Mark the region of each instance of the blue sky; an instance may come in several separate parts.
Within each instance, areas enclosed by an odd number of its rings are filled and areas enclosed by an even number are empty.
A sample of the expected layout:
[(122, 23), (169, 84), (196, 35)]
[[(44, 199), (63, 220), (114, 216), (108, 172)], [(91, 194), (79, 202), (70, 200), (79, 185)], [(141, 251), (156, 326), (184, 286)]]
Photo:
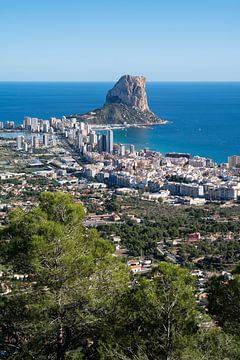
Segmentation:
[(53, 81), (87, 81), (116, 80), (121, 74), (143, 74), (151, 81), (240, 81), (240, 0), (234, 0), (0, 0), (0, 81), (42, 80)]

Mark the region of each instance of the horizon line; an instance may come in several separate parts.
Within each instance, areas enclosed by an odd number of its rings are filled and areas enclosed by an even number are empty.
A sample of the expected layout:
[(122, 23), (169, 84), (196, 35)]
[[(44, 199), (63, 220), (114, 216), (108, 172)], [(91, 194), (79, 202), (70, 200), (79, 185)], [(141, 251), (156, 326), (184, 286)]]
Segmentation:
[[(114, 79), (116, 80), (0, 80), (0, 83), (37, 83), (35, 82), (42, 83), (102, 83), (117, 82), (118, 80)], [(240, 83), (240, 79), (238, 80), (146, 80), (146, 83)]]

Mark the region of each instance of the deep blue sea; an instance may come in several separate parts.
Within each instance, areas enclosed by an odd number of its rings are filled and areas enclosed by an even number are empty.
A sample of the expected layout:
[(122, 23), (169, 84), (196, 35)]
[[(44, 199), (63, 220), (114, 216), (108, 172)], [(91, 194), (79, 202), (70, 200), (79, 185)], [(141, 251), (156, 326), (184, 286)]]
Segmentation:
[[(218, 162), (226, 161), (228, 155), (240, 154), (240, 83), (195, 83), (154, 82), (146, 84), (150, 109), (162, 118), (171, 121), (168, 125), (156, 126), (148, 128), (121, 130), (114, 131), (114, 141), (118, 142), (135, 144), (138, 149), (147, 147), (165, 153), (170, 151), (189, 152), (195, 155), (202, 155), (212, 158)], [(18, 82), (0, 82), (0, 121), (14, 120), (19, 125), (22, 121), (24, 116), (33, 116), (47, 119), (51, 116), (59, 116), (85, 112), (97, 108), (104, 103), (107, 90), (112, 87), (113, 83), (107, 82), (74, 82), (34, 82), (30, 83)]]

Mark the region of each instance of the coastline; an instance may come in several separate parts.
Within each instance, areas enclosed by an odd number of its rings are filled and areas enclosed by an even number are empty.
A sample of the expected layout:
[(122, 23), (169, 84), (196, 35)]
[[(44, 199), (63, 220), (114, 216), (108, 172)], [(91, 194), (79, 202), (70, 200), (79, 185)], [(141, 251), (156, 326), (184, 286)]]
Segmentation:
[[(151, 126), (158, 125), (165, 125), (173, 122), (166, 120), (161, 120), (161, 119), (157, 122), (138, 123), (132, 124), (99, 124), (93, 125), (95, 124), (88, 124), (90, 125), (92, 130), (110, 130), (108, 129), (115, 130), (122, 130), (130, 128), (147, 128)], [(30, 132), (31, 134), (31, 131), (25, 129), (20, 127), (22, 125), (18, 125), (20, 126), (14, 128), (8, 129), (6, 128), (0, 129), (0, 135), (1, 133)]]
[(155, 122), (138, 124), (102, 124), (93, 125), (95, 124), (90, 124), (92, 129), (95, 130), (122, 130), (130, 128), (147, 128), (154, 125), (165, 125), (171, 123), (171, 121), (167, 120), (160, 120), (159, 122)]
[[(159, 152), (163, 155), (170, 152), (186, 153), (187, 152), (193, 156), (197, 156), (209, 158), (214, 160), (214, 162), (219, 164), (225, 162), (225, 159), (217, 159), (213, 156), (207, 154), (203, 154), (199, 151), (191, 152), (191, 148), (183, 149), (178, 149), (173, 143), (170, 149), (162, 147), (161, 145), (161, 149), (157, 148), (153, 146), (149, 142), (143, 145), (142, 141), (138, 137), (134, 140), (128, 139), (126, 131), (132, 129), (146, 129), (150, 130), (154, 133), (158, 131), (159, 125), (165, 125), (173, 123), (172, 121), (159, 119), (159, 122), (153, 122), (133, 124), (95, 124), (97, 125), (90, 124), (92, 130), (99, 131), (99, 132), (109, 130), (116, 130), (116, 133), (118, 133), (119, 129), (121, 134), (123, 130), (123, 134), (120, 140), (116, 134), (115, 144), (121, 143), (126, 145), (133, 144), (138, 151), (140, 151), (146, 148), (146, 149)], [(19, 136), (23, 135), (29, 140), (33, 134), (35, 134), (41, 137), (43, 133), (37, 132), (32, 132), (23, 128), (22, 129), (20, 125), (15, 128), (11, 129), (0, 129), (0, 139), (15, 139)], [(231, 153), (225, 155), (227, 157), (231, 155)]]

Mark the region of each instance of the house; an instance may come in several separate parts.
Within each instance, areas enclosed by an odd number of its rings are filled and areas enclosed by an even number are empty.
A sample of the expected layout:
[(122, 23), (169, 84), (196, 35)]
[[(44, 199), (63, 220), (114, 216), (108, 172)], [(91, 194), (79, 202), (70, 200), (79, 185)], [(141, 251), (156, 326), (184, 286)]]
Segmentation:
[(200, 306), (207, 306), (208, 304), (208, 294), (206, 293), (200, 293), (198, 298), (198, 302)]
[(186, 242), (196, 242), (200, 240), (201, 238), (201, 236), (199, 232), (195, 232), (197, 233), (193, 233), (188, 235), (186, 240), (188, 241)]
[(130, 265), (130, 268), (133, 273), (134, 274), (139, 273), (143, 270), (142, 269), (141, 265)]

